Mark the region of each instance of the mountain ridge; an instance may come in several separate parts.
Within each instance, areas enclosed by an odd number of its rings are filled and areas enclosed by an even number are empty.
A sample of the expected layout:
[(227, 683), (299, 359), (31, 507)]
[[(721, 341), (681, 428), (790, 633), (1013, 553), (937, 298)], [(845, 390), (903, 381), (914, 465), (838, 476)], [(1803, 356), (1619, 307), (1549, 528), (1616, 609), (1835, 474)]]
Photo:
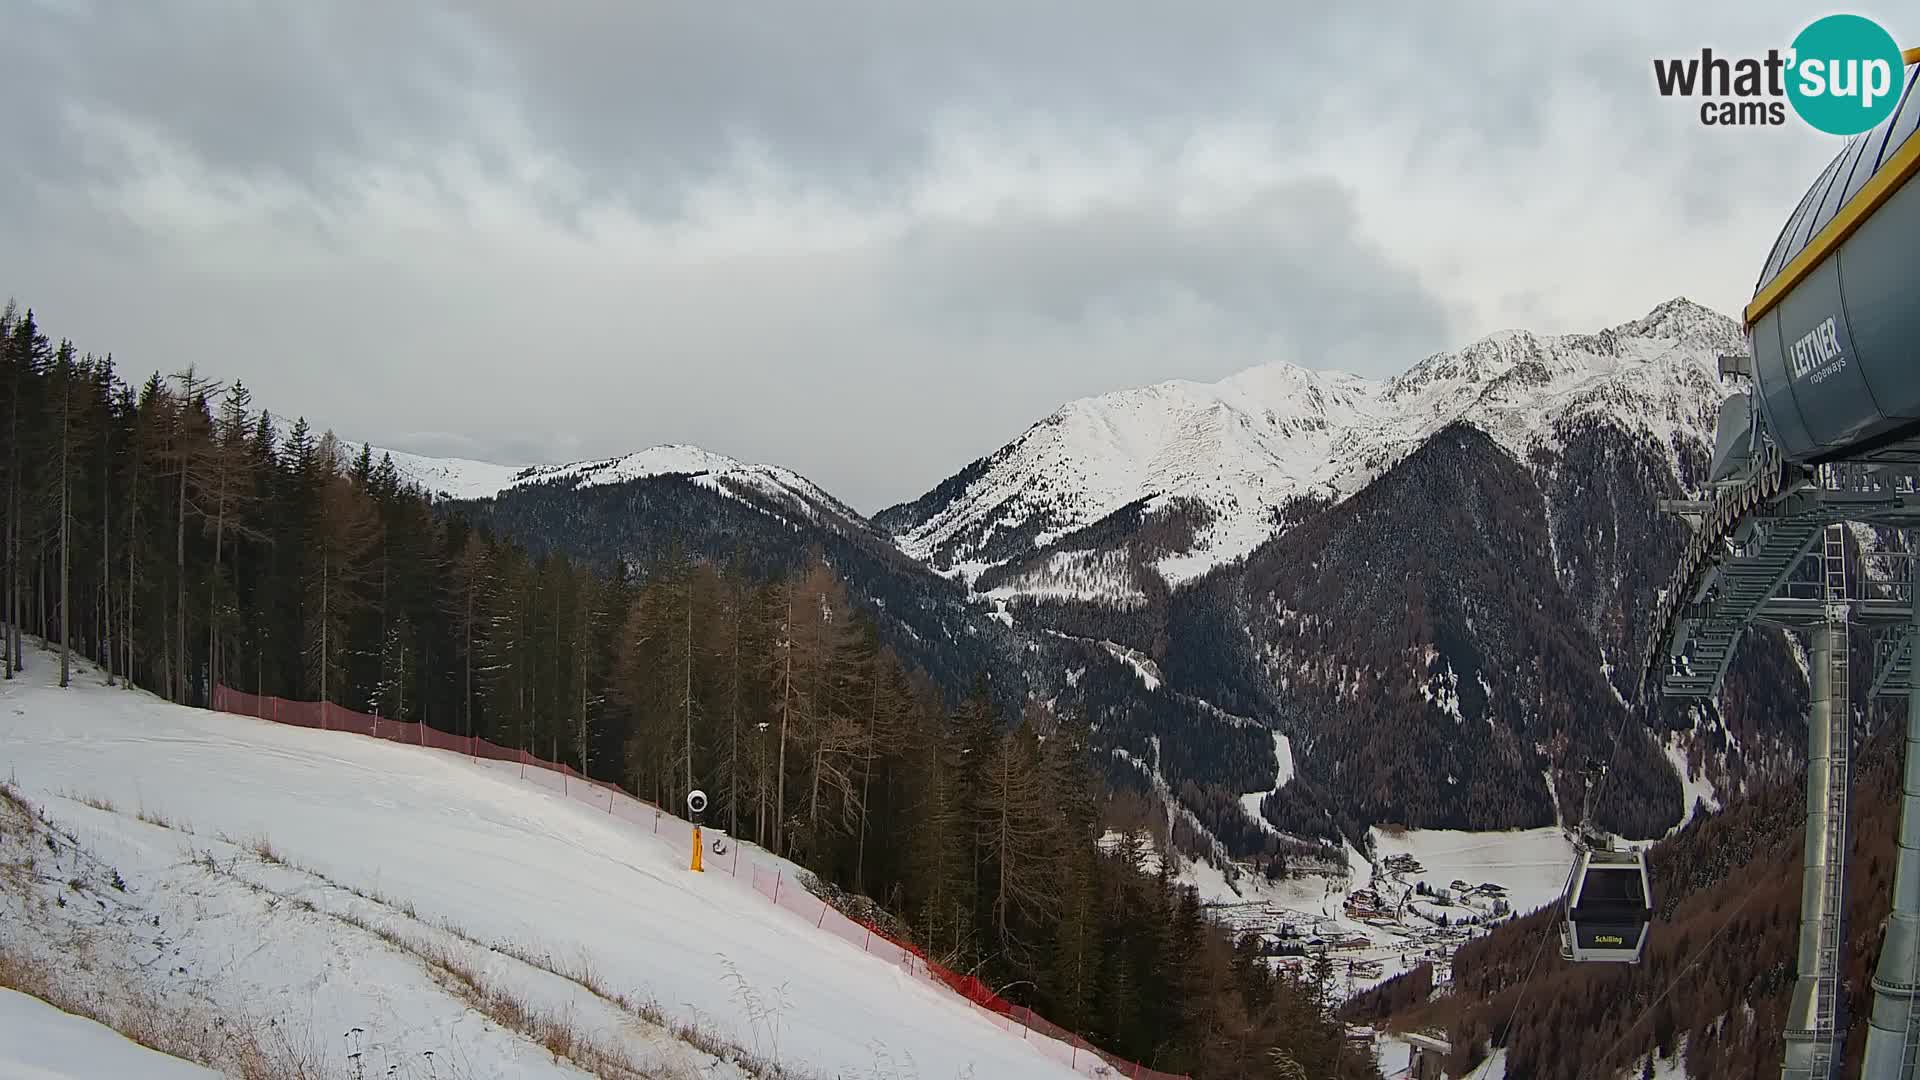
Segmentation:
[[(1432, 354), (1391, 378), (1377, 380), (1280, 361), (1250, 368), (1213, 383), (1172, 380), (1069, 401), (1000, 449), (973, 462), (921, 497), (879, 511), (871, 519), (894, 533), (902, 549), (939, 569), (977, 583), (987, 571), (1062, 550), (1056, 542), (1136, 503), (1149, 514), (1185, 500), (1199, 512), (1188, 548), (1159, 554), (1150, 567), (1172, 587), (1249, 553), (1281, 528), (1279, 513), (1294, 498), (1337, 502), (1357, 492), (1453, 420), (1467, 421), (1487, 431), (1519, 461), (1554, 439), (1558, 420), (1593, 413), (1670, 444), (1677, 433), (1709, 431), (1719, 397), (1716, 354), (1743, 349), (1737, 323), (1679, 296), (1630, 321), (1587, 334), (1539, 335), (1523, 330), (1502, 330), (1459, 349)], [(1028, 591), (1003, 575), (996, 595), (1013, 596)]]
[[(1331, 841), (1379, 819), (1426, 827), (1516, 828), (1563, 820), (1575, 807), (1582, 762), (1605, 752), (1580, 716), (1633, 714), (1633, 748), (1603, 818), (1653, 836), (1689, 815), (1696, 794), (1713, 802), (1793, 759), (1792, 691), (1785, 639), (1754, 637), (1725, 707), (1672, 717), (1611, 680), (1611, 669), (1641, 646), (1640, 616), (1686, 530), (1656, 505), (1699, 487), (1720, 398), (1716, 355), (1743, 347), (1735, 322), (1681, 297), (1595, 333), (1550, 335), (1509, 329), (1424, 358), (1387, 380), (1271, 363), (1210, 383), (1173, 380), (1068, 402), (1012, 442), (964, 466), (921, 497), (863, 517), (799, 474), (675, 444), (605, 459), (487, 473), (493, 493), (451, 504), (530, 547), (636, 566), (673, 550), (783, 574), (807, 548), (821, 549), (896, 649), (956, 695), (984, 672), (1008, 716), (1035, 702), (1088, 717), (1119, 789), (1148, 785), (1179, 804), (1197, 849), (1237, 858), (1274, 856), (1274, 834)], [(1249, 822), (1245, 794), (1273, 788), (1273, 732), (1290, 737), (1300, 767)], [(1363, 617), (1340, 590), (1302, 584), (1329, 569), (1379, 578)], [(1428, 730), (1436, 722), (1472, 738), (1458, 746)], [(1475, 477), (1498, 477), (1497, 493), (1483, 500)], [(1455, 784), (1472, 806), (1447, 803)], [(1672, 763), (1698, 762), (1699, 781)]]

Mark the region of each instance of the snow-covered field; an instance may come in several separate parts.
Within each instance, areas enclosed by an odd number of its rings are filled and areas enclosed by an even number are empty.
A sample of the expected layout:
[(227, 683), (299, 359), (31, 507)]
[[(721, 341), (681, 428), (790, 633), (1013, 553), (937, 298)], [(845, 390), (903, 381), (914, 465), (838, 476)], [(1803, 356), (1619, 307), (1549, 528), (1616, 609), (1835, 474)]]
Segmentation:
[(1471, 832), (1444, 830), (1408, 830), (1396, 833), (1371, 830), (1378, 861), (1399, 854), (1410, 855), (1425, 868), (1423, 872), (1405, 877), (1408, 885), (1424, 880), (1432, 889), (1447, 889), (1456, 878), (1475, 886), (1488, 881), (1502, 885), (1515, 911), (1523, 915), (1562, 896), (1574, 858), (1574, 849), (1560, 829), (1550, 826), (1535, 829), (1494, 832)]
[(138, 1077), (144, 1080), (215, 1080), (220, 1074), (140, 1046), (101, 1024), (62, 1011), (34, 997), (0, 987), (0, 1076), (20, 1080), (103, 1080)]
[[(167, 1000), (201, 1000), (224, 1014), (272, 1021), (296, 1048), (334, 1065), (357, 1051), (366, 1076), (581, 1076), (581, 1071), (473, 1006), (468, 979), (513, 997), (657, 1075), (725, 1078), (741, 1073), (607, 997), (655, 1007), (654, 1019), (692, 1027), (808, 1074), (842, 1077), (1067, 1077), (1074, 1073), (1042, 1056), (1041, 1042), (1003, 1032), (948, 992), (823, 932), (726, 874), (691, 875), (681, 852), (643, 828), (458, 755), (173, 706), (144, 693), (105, 688), (98, 672), (83, 666), (67, 692), (51, 686), (55, 662), (35, 654), (24, 677), (0, 688), (0, 771), (66, 835), (29, 891), (1, 891), (0, 942), (62, 964), (76, 935), (89, 940), (94, 971)], [(102, 883), (121, 874), (125, 890)]]
[[(1233, 874), (1207, 862), (1179, 857), (1176, 878), (1194, 887), (1214, 918), (1241, 932), (1279, 936), (1281, 943), (1310, 953), (1324, 947), (1333, 957), (1337, 994), (1356, 994), (1430, 960), (1436, 964), (1436, 978), (1445, 982), (1454, 950), (1502, 919), (1495, 901), (1504, 900), (1517, 915), (1553, 902), (1561, 895), (1572, 860), (1572, 847), (1558, 828), (1479, 833), (1432, 830), (1372, 831), (1376, 860), (1371, 864), (1348, 844), (1346, 874), (1332, 866), (1272, 881), (1242, 865)], [(1373, 889), (1381, 906), (1376, 910), (1348, 906), (1350, 892)], [(1290, 763), (1285, 738), (1275, 736), (1282, 782)], [(1274, 962), (1310, 968), (1309, 956), (1285, 955)], [(1418, 893), (1423, 882), (1431, 893), (1448, 893), (1446, 904)], [(1454, 884), (1463, 880), (1470, 890), (1463, 896)], [(1497, 891), (1479, 891), (1490, 883)]]

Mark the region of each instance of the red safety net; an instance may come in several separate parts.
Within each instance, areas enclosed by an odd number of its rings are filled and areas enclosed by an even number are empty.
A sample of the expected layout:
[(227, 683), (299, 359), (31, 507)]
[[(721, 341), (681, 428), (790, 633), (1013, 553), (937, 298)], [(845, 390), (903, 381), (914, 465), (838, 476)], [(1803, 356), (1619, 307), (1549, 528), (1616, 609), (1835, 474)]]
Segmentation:
[[(949, 989), (967, 1001), (974, 1014), (1005, 1033), (1028, 1040), (1035, 1049), (1082, 1075), (1140, 1080), (1189, 1080), (1183, 1075), (1160, 1072), (1097, 1049), (1076, 1034), (1002, 998), (977, 977), (952, 971), (928, 959), (918, 947), (895, 940), (866, 922), (851, 919), (787, 877), (784, 865), (768, 866), (742, 857), (743, 844), (733, 843), (703, 859), (704, 869), (740, 879), (775, 905), (916, 977)], [(215, 686), (213, 709), (301, 727), (347, 732), (461, 754), (475, 760), (513, 764), (523, 780), (587, 804), (644, 829), (690, 857), (692, 824), (606, 783), (588, 778), (572, 768), (470, 736), (457, 736), (417, 723), (395, 721), (321, 702), (297, 702)]]

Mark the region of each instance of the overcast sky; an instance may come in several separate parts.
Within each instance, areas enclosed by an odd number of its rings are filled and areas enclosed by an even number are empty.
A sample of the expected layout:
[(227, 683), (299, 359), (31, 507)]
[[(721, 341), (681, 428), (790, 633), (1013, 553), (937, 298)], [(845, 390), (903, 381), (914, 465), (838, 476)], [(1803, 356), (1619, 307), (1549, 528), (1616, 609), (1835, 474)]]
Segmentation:
[[(1580, 331), (1622, 322), (1677, 294), (1736, 313), (1791, 206), (1839, 144), (1805, 127), (1706, 129), (1692, 106), (1654, 93), (1652, 57), (1782, 47), (1824, 8), (1747, 0), (1713, 4), (1121, 2), (838, 0), (474, 0), (442, 6), (401, 0), (10, 0), (0, 32), (0, 290), (35, 308), (49, 329), (140, 374), (187, 364), (252, 385), (259, 403), (395, 449), (517, 463), (607, 455), (671, 440), (798, 468), (862, 510), (916, 495), (1072, 397), (1174, 377), (1210, 380), (1273, 359), (1382, 375), (1501, 327)], [(1852, 8), (1919, 44), (1920, 21), (1879, 2)]]

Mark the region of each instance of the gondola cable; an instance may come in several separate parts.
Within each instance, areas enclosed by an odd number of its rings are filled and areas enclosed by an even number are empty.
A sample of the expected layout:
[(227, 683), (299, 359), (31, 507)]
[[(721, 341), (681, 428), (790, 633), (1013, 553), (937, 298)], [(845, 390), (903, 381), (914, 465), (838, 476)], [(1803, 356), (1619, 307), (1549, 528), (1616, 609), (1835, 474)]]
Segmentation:
[[(1563, 915), (1556, 915), (1548, 919), (1545, 931), (1522, 983), (1520, 993), (1514, 1008), (1501, 1029), (1499, 1046), (1503, 1046), (1511, 1034), (1514, 1022), (1525, 1005), (1530, 985), (1547, 941), (1553, 937)], [(1612, 756), (1606, 769), (1602, 771), (1598, 783), (1590, 787), (1585, 797), (1580, 827), (1584, 830), (1593, 807), (1599, 804), (1599, 796), (1617, 763), (1627, 725), (1632, 715), (1632, 709), (1623, 709), (1621, 721), (1616, 731)], [(1491, 1066), (1494, 1056), (1490, 1048), (1488, 1059), (1468, 1075), (1468, 1080), (1476, 1080)], [(1562, 904), (1573, 883), (1574, 875), (1578, 860), (1569, 870), (1568, 879), (1557, 902)]]
[[(1513, 1023), (1524, 1006), (1532, 978), (1544, 951), (1545, 945), (1557, 932), (1557, 917), (1547, 920), (1541, 939), (1521, 985), (1520, 993), (1515, 1006), (1502, 1029), (1500, 1045), (1504, 1047), (1506, 1041), (1511, 1035)], [(1488, 1058), (1468, 1076), (1468, 1080), (1477, 1080), (1491, 1065), (1494, 1055), (1490, 1047)], [(1572, 876), (1569, 872), (1569, 885)]]

